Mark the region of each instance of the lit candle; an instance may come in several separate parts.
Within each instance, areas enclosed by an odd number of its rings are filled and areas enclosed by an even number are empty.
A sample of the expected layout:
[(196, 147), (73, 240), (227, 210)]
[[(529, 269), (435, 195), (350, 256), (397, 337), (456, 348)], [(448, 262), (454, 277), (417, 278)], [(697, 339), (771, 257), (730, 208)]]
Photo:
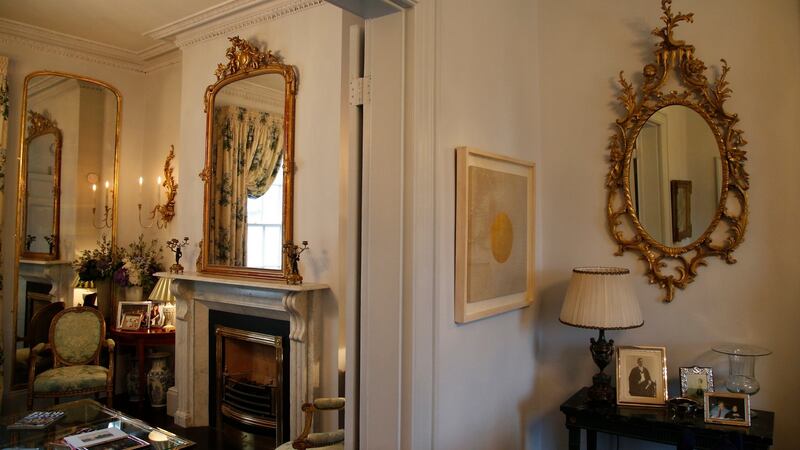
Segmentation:
[(161, 185), (162, 183), (162, 179), (160, 176), (158, 177), (157, 178), (157, 205), (160, 205)]
[(143, 178), (141, 175), (138, 179), (139, 186), (139, 190), (140, 198), (142, 193), (143, 187)]
[(92, 193), (93, 202), (92, 200), (93, 206), (93, 208), (96, 204), (96, 194), (97, 186), (95, 182), (93, 185), (92, 183), (92, 189), (93, 195)]
[(110, 203), (110, 184), (108, 180), (107, 179), (105, 183), (106, 195), (106, 207), (109, 207)]

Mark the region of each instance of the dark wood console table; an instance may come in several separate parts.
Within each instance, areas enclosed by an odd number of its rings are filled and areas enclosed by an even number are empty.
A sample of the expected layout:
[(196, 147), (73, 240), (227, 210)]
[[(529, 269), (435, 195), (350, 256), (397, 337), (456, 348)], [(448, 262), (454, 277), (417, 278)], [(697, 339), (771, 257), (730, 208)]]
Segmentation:
[(679, 446), (677, 450), (703, 449), (714, 450), (722, 447), (727, 442), (734, 444), (741, 442), (744, 449), (760, 450), (769, 448), (773, 442), (774, 412), (757, 411), (757, 416), (752, 418), (752, 427), (743, 427), (706, 424), (701, 414), (681, 419), (673, 416), (672, 411), (665, 407), (654, 408), (619, 406), (594, 407), (587, 404), (587, 388), (583, 388), (562, 404), (560, 409), (566, 416), (566, 426), (569, 431), (569, 450), (580, 450), (581, 440), (581, 430), (586, 430), (588, 449), (593, 450), (597, 447), (597, 432)]
[(135, 348), (138, 367), (138, 374), (140, 402), (143, 402), (147, 397), (147, 385), (145, 365), (146, 361), (145, 347), (175, 346), (175, 332), (161, 329), (137, 330), (139, 331), (120, 330), (116, 328), (111, 328), (110, 333), (111, 337), (118, 346), (130, 346)]

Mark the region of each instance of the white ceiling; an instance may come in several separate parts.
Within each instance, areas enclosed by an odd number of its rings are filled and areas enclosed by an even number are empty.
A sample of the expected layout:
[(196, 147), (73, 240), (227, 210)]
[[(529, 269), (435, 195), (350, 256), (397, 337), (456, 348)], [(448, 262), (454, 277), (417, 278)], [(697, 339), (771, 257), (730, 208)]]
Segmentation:
[(139, 52), (157, 44), (156, 40), (142, 35), (144, 33), (217, 5), (233, 2), (237, 0), (57, 0), (0, 0), (0, 18), (3, 18), (123, 48), (135, 52)]

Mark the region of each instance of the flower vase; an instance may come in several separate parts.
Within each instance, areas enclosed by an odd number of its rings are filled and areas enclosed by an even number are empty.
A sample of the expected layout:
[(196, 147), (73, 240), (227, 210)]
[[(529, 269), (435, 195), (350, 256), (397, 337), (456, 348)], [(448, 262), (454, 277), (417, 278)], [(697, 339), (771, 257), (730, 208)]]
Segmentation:
[(168, 360), (171, 354), (167, 352), (156, 352), (149, 355), (148, 357), (153, 360), (151, 368), (147, 375), (147, 384), (150, 401), (152, 407), (166, 407), (167, 390), (174, 384), (174, 377), (168, 365)]
[(143, 288), (140, 286), (130, 286), (125, 288), (125, 297), (127, 301), (143, 301), (144, 297)]

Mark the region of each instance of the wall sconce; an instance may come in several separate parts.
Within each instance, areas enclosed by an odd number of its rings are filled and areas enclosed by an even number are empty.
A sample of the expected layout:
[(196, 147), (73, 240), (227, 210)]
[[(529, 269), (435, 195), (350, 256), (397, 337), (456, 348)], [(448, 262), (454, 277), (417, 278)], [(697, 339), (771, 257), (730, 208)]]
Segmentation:
[[(97, 229), (111, 228), (113, 221), (113, 207), (114, 189), (112, 189), (108, 180), (105, 183), (105, 203), (103, 207), (103, 214), (98, 224), (97, 221), (97, 210), (96, 206), (92, 206), (92, 225)], [(89, 181), (95, 181), (92, 185), (93, 205), (96, 204), (97, 180), (97, 176), (94, 174), (89, 174)]]
[[(159, 229), (166, 228), (167, 224), (175, 217), (175, 197), (177, 194), (178, 184), (174, 181), (172, 162), (175, 156), (174, 149), (174, 145), (170, 145), (170, 150), (164, 165), (164, 178), (158, 177), (157, 184), (159, 186), (157, 194), (157, 203), (153, 208), (149, 218), (153, 221), (148, 225), (144, 224), (141, 217), (142, 209), (142, 203), (138, 204), (140, 226), (144, 228), (150, 228), (155, 225)], [(161, 202), (161, 186), (166, 190), (166, 198), (163, 204)], [(140, 195), (143, 187), (143, 177), (139, 177)]]

